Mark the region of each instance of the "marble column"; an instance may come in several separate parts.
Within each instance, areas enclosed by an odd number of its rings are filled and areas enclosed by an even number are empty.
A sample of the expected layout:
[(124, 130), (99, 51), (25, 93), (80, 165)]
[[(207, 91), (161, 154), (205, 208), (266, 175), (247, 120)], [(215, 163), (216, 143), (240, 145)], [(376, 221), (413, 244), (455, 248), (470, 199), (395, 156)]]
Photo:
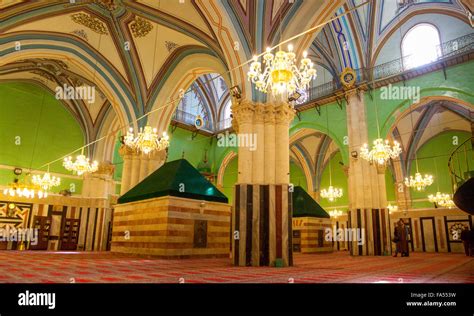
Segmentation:
[(372, 164), (360, 157), (360, 148), (365, 143), (372, 144), (373, 140), (368, 138), (368, 131), (366, 111), (363, 91), (355, 90), (346, 91), (346, 96), (348, 103), (346, 107), (348, 136), (349, 140), (349, 153), (356, 151), (358, 154), (358, 158), (350, 157), (348, 172), (349, 196), (349, 224), (350, 228), (354, 228), (362, 236), (361, 240), (352, 240), (350, 244), (350, 251), (352, 255), (383, 255), (391, 252), (389, 226), (389, 214), (386, 208), (387, 204), (385, 184), (385, 169)]
[(141, 163), (140, 154), (136, 152), (133, 152), (132, 155), (131, 163), (130, 176), (130, 189), (132, 188), (139, 182), (140, 168)]
[(149, 155), (143, 154), (143, 153), (139, 156), (140, 162), (140, 166), (139, 177), (138, 182), (140, 182), (144, 179), (149, 175), (148, 168), (149, 170), (149, 159), (150, 161)]
[(93, 173), (88, 173), (84, 174), (82, 194), (83, 197), (92, 198), (107, 198), (111, 195), (115, 194), (115, 183), (113, 177), (115, 167), (111, 162), (107, 162), (100, 163), (97, 171)]
[(280, 102), (271, 102), (264, 105), (243, 100), (232, 105), (233, 125), (239, 139), (244, 139), (253, 133), (257, 140), (257, 146), (253, 152), (246, 144), (239, 144), (238, 153), (238, 182), (235, 187), (234, 207), (232, 217), (233, 237), (232, 253), (234, 264), (240, 266), (292, 266), (292, 219), (292, 200), (289, 185), (289, 126), (294, 114), (294, 109), (286, 103)]
[(122, 173), (121, 186), (120, 195), (122, 195), (128, 191), (130, 189), (131, 185), (131, 172), (132, 158), (133, 152), (128, 146), (122, 145), (121, 146), (119, 150), (119, 154), (121, 155), (123, 162)]

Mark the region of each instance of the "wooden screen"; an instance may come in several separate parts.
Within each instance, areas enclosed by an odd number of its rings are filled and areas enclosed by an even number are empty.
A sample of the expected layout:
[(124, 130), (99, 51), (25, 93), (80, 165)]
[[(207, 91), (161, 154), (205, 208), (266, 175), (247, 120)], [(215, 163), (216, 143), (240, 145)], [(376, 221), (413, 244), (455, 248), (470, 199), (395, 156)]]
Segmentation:
[(77, 249), (79, 230), (80, 220), (78, 219), (67, 218), (63, 221), (63, 225), (61, 231), (61, 241), (60, 250), (75, 250)]
[(30, 250), (47, 250), (48, 248), (48, 244), (51, 226), (52, 219), (51, 216), (35, 216), (33, 222), (33, 229), (36, 229), (38, 232), (38, 240), (36, 245), (30, 244)]

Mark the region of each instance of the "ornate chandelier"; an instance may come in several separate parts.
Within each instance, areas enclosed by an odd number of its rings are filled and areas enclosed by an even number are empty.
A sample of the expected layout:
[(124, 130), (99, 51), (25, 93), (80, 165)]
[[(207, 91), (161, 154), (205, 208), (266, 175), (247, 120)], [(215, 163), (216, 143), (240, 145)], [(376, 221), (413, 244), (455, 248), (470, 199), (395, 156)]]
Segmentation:
[(405, 186), (413, 188), (417, 190), (417, 191), (421, 191), (423, 190), (428, 186), (430, 186), (433, 182), (433, 176), (431, 175), (427, 175), (427, 173), (424, 177), (418, 172), (416, 172), (415, 177), (411, 176), (409, 177), (411, 178), (405, 178)]
[(328, 189), (322, 189), (320, 193), (321, 197), (326, 198), (331, 202), (335, 201), (338, 198), (342, 197), (343, 193), (342, 189), (333, 187), (331, 184)]
[(78, 175), (82, 175), (86, 173), (92, 173), (98, 170), (98, 162), (94, 161), (90, 164), (90, 159), (86, 157), (83, 152), (84, 150), (83, 148), (81, 154), (77, 156), (75, 161), (73, 161), (71, 156), (65, 158), (63, 162), (63, 166), (68, 170)]
[(455, 207), (455, 205), (452, 199), (450, 198), (442, 202), (442, 204), (440, 203), (439, 205), (450, 209), (454, 207)]
[(60, 184), (60, 178), (55, 176), (52, 176), (49, 172), (49, 165), (48, 168), (48, 172), (44, 173), (42, 177), (39, 175), (33, 175), (32, 178), (32, 183), (38, 186), (44, 190), (44, 191), (48, 191), (49, 190), (53, 187), (59, 186)]
[(262, 69), (262, 63), (258, 61), (258, 57), (254, 56), (248, 74), (248, 78), (255, 86), (257, 90), (266, 93), (270, 90), (275, 95), (280, 95), (284, 94), (291, 95), (297, 90), (307, 90), (312, 79), (316, 78), (316, 69), (313, 68), (313, 62), (307, 56), (307, 52), (304, 52), (298, 68), (296, 65), (296, 57), (292, 45), (288, 45), (288, 53), (280, 49), (275, 55), (271, 53), (271, 49), (267, 48), (266, 52), (263, 56), (264, 69)]
[(438, 205), (439, 205), (443, 206), (447, 201), (451, 199), (450, 195), (438, 192), (437, 191), (436, 195), (432, 195), (432, 194), (428, 196), (429, 201)]
[(163, 132), (163, 137), (159, 138), (157, 133), (157, 129), (148, 125), (141, 129), (135, 137), (133, 128), (131, 127), (124, 138), (124, 144), (129, 147), (135, 150), (148, 154), (154, 151), (160, 151), (166, 149), (169, 145), (169, 137), (166, 132)]
[(338, 218), (338, 217), (343, 215), (343, 212), (339, 210), (335, 209), (337, 210), (333, 210), (329, 211), (329, 215), (334, 218)]
[(373, 143), (372, 149), (370, 151), (367, 144), (364, 144), (361, 148), (360, 154), (362, 158), (367, 160), (371, 163), (377, 162), (379, 165), (383, 165), (391, 158), (393, 159), (399, 156), (402, 150), (398, 142), (396, 141), (393, 142), (393, 147), (390, 145), (388, 140), (384, 140), (381, 138), (377, 138)]
[(35, 198), (36, 196), (41, 199), (42, 198), (46, 198), (48, 195), (47, 191), (42, 190), (40, 187), (32, 185), (24, 184), (19, 183), (16, 179), (15, 182), (9, 184), (9, 188), (4, 189), (3, 192), (4, 195), (8, 195), (12, 197), (16, 197)]

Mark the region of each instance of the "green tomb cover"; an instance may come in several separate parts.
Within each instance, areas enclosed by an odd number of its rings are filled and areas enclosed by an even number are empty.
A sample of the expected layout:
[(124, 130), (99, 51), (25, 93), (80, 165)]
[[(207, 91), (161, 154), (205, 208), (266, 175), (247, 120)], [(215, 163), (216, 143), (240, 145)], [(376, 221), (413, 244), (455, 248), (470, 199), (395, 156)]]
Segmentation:
[(296, 186), (292, 195), (293, 203), (293, 217), (309, 217), (326, 218), (330, 218), (330, 215), (300, 186)]
[[(118, 199), (119, 204), (149, 199), (164, 196), (173, 196), (200, 200), (204, 200), (224, 203), (228, 203), (228, 198), (222, 193), (185, 159), (181, 159), (172, 161), (166, 163), (135, 186)], [(180, 192), (180, 188), (184, 188), (184, 192)]]

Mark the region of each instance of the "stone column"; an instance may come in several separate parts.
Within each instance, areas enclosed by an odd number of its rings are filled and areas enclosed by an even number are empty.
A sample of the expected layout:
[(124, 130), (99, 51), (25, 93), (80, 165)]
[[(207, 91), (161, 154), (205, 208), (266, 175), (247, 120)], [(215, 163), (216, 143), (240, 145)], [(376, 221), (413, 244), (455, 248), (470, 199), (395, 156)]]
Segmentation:
[[(233, 116), (234, 118), (233, 123), (238, 122), (238, 126), (236, 132), (238, 138), (249, 137), (253, 132), (253, 128), (254, 104), (246, 100), (242, 100), (241, 102), (233, 104), (232, 109)], [(245, 146), (238, 146), (238, 183), (252, 183), (253, 163), (253, 154), (249, 147)]]
[(148, 168), (149, 170), (149, 155), (144, 154), (142, 153), (139, 158), (140, 160), (140, 166), (139, 181), (137, 182), (141, 182), (144, 179), (149, 175)]
[[(289, 148), (289, 126), (293, 119), (296, 111), (290, 107), (288, 103), (281, 102), (274, 104), (275, 112), (275, 144), (277, 149), (275, 152), (275, 184), (289, 184), (289, 159), (290, 155)], [(280, 144), (288, 144), (288, 146), (283, 146)]]
[(253, 128), (254, 132), (250, 135), (248, 135), (249, 139), (254, 139), (255, 143), (255, 148), (250, 148), (250, 150), (253, 150), (252, 155), (252, 178), (254, 184), (264, 184), (265, 168), (265, 152), (264, 148), (265, 140), (265, 128), (264, 124), (265, 118), (265, 106), (261, 103), (256, 103), (254, 111), (254, 124)]
[(139, 181), (140, 169), (141, 160), (140, 159), (140, 154), (136, 152), (133, 152), (132, 154), (130, 176), (130, 187), (129, 189), (133, 188)]
[(84, 174), (84, 177), (82, 195), (83, 197), (92, 198), (107, 198), (111, 195), (115, 194), (115, 184), (113, 178), (115, 168), (113, 164), (109, 162), (101, 162), (97, 171), (93, 173), (88, 173)]
[(294, 111), (287, 103), (269, 103), (264, 106), (243, 100), (232, 104), (233, 126), (240, 139), (245, 139), (244, 135), (255, 134), (257, 138), (257, 149), (252, 153), (247, 146), (239, 146), (238, 164), (239, 180), (235, 187), (234, 207), (232, 217), (233, 236), (234, 236), (232, 249), (234, 264), (240, 266), (292, 266), (292, 260), (292, 203), (291, 192), (289, 192), (289, 124), (293, 116)]
[(148, 156), (147, 176), (155, 171), (159, 168), (166, 162), (167, 156), (167, 150), (161, 150), (163, 151), (155, 152), (153, 153)]
[(265, 135), (264, 152), (265, 163), (264, 166), (264, 178), (266, 184), (275, 184), (275, 173), (276, 172), (275, 165), (275, 149), (276, 145), (275, 132), (275, 110), (273, 104), (268, 104), (265, 106), (264, 121), (264, 131)]
[(127, 192), (130, 188), (131, 180), (131, 163), (133, 151), (127, 146), (123, 145), (120, 146), (119, 153), (123, 160), (122, 174), (120, 195), (122, 195)]
[(350, 157), (348, 174), (349, 194), (349, 227), (357, 229), (362, 238), (360, 241), (354, 240), (350, 243), (350, 250), (352, 255), (383, 255), (391, 252), (389, 226), (389, 216), (386, 208), (387, 204), (384, 174), (385, 168), (379, 168), (360, 157), (360, 149), (363, 144), (367, 143), (371, 146), (373, 139), (368, 140), (368, 130), (366, 113), (366, 109), (363, 92), (355, 89), (347, 92), (346, 96), (348, 103), (346, 107), (348, 135), (349, 139), (349, 152), (357, 151), (358, 158)]

